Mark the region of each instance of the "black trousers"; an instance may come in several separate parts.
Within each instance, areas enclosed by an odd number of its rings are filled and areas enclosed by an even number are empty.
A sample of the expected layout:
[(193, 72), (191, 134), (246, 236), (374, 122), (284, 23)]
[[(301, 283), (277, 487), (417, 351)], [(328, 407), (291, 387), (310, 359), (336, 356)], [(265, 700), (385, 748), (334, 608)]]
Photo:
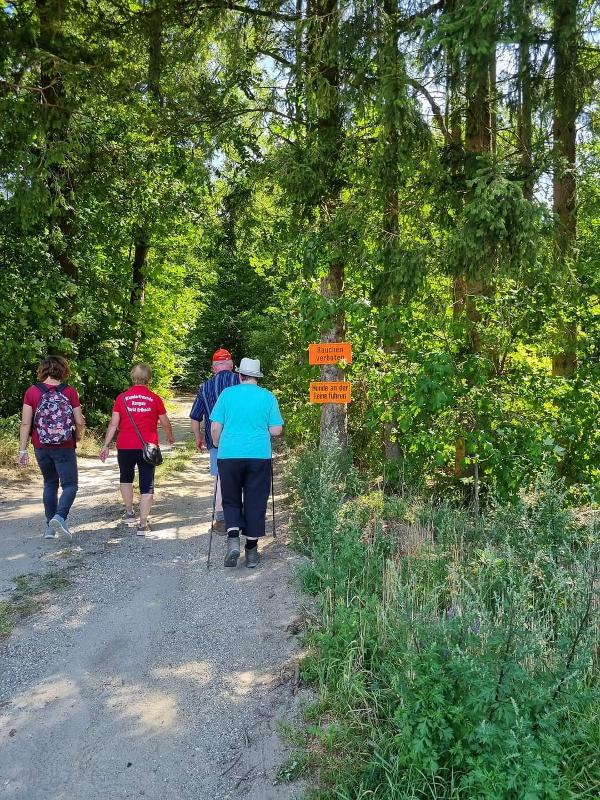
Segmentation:
[(227, 528), (237, 527), (243, 530), (246, 536), (252, 538), (259, 538), (265, 535), (265, 520), (271, 484), (271, 459), (218, 459), (218, 469), (221, 486), (224, 516)]

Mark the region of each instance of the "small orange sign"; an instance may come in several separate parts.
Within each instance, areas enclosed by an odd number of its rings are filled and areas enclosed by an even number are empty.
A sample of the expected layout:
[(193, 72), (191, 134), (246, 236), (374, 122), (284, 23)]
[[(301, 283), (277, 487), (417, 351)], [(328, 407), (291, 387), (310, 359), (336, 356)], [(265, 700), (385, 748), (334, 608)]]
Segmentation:
[(310, 383), (309, 392), (309, 397), (310, 403), (315, 404), (333, 403), (346, 404), (351, 401), (351, 383), (341, 381), (337, 382), (318, 382), (314, 381)]
[(352, 347), (350, 342), (334, 342), (330, 343), (317, 343), (309, 345), (309, 365), (335, 364), (343, 359), (348, 363), (352, 363)]

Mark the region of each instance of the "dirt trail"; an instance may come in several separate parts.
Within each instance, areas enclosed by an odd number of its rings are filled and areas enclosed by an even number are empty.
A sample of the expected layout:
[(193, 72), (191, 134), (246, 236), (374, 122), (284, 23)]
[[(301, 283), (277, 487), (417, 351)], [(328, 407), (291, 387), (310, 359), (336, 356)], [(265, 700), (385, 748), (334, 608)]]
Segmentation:
[[(294, 716), (293, 675), (299, 646), (290, 630), (299, 610), (293, 587), (294, 554), (279, 540), (260, 543), (263, 560), (258, 570), (225, 570), (222, 565), (223, 538), (213, 539), (213, 566), (208, 573), (205, 567), (212, 498), (207, 455), (195, 456), (182, 472), (167, 475), (157, 482), (157, 501), (152, 516), (153, 536), (144, 540), (118, 524), (118, 475), (114, 453), (105, 466), (92, 459), (80, 460), (80, 491), (70, 519), (74, 535), (70, 553), (66, 541), (44, 541), (41, 537), (42, 510), (38, 475), (29, 485), (5, 495), (0, 508), (0, 599), (18, 574), (67, 569), (72, 588), (53, 595), (43, 610), (22, 624), (0, 646), (0, 795), (7, 800), (224, 800), (229, 797), (256, 800), (287, 800), (298, 795), (300, 789), (274, 783), (276, 772), (287, 753), (276, 732), (276, 721)], [(187, 434), (187, 402), (181, 402), (175, 417), (177, 432)]]

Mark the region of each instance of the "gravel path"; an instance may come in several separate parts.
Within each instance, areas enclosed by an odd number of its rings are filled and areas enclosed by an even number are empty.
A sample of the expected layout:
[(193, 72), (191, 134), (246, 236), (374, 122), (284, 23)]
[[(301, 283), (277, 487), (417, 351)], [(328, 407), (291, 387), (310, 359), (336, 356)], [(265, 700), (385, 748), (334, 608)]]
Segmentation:
[[(224, 800), (232, 797), (253, 800), (287, 800), (300, 794), (299, 788), (274, 784), (277, 769), (287, 754), (276, 732), (277, 720), (294, 718), (294, 685), (299, 646), (292, 632), (300, 609), (293, 588), (294, 555), (280, 539), (261, 542), (262, 562), (257, 570), (225, 570), (222, 565), (223, 538), (213, 539), (213, 567), (207, 572), (206, 561), (212, 497), (207, 455), (193, 457), (184, 471), (168, 475), (158, 482), (152, 538), (140, 539), (116, 522), (121, 510), (116, 504), (118, 477), (114, 455), (104, 467), (97, 461), (81, 459), (81, 490), (72, 513), (73, 543), (70, 553), (64, 542), (44, 542), (40, 536), (41, 508), (38, 476), (28, 485), (4, 495), (0, 509), (0, 599), (17, 574), (67, 569), (72, 588), (51, 595), (43, 610), (19, 625), (10, 637), (0, 644), (0, 796), (6, 800)], [(183, 402), (176, 420), (180, 433), (187, 431)]]

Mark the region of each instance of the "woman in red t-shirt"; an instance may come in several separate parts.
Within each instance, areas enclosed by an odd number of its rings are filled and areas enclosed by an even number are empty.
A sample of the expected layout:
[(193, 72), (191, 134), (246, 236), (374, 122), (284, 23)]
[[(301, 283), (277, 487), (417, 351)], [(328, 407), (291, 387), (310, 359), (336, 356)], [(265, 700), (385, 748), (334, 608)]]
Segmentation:
[[(68, 362), (61, 356), (49, 356), (40, 363), (37, 372), (38, 383), (29, 387), (24, 396), (20, 433), (19, 466), (26, 467), (29, 463), (28, 442), (31, 435), (36, 459), (44, 480), (43, 499), (47, 525), (43, 538), (52, 539), (61, 533), (70, 536), (66, 521), (78, 489), (78, 475), (75, 448), (76, 442), (82, 435), (85, 425), (77, 391), (65, 383), (70, 373)], [(58, 496), (59, 483), (62, 489), (60, 500)]]
[[(136, 465), (138, 470), (140, 498), (140, 517), (137, 534), (142, 537), (149, 531), (148, 518), (153, 499), (155, 467), (143, 460), (143, 446), (140, 436), (145, 443), (158, 444), (158, 423), (163, 428), (168, 442), (173, 445), (174, 439), (171, 425), (162, 399), (147, 388), (153, 372), (147, 364), (139, 364), (134, 366), (131, 372), (132, 386), (116, 398), (111, 419), (100, 455), (101, 460), (105, 461), (108, 455), (109, 447), (117, 429), (119, 430), (116, 444), (118, 461), (120, 472), (120, 489), (125, 508), (123, 519), (128, 524), (135, 523), (135, 515), (133, 511), (133, 484)], [(131, 421), (129, 414), (133, 419), (140, 435)]]

